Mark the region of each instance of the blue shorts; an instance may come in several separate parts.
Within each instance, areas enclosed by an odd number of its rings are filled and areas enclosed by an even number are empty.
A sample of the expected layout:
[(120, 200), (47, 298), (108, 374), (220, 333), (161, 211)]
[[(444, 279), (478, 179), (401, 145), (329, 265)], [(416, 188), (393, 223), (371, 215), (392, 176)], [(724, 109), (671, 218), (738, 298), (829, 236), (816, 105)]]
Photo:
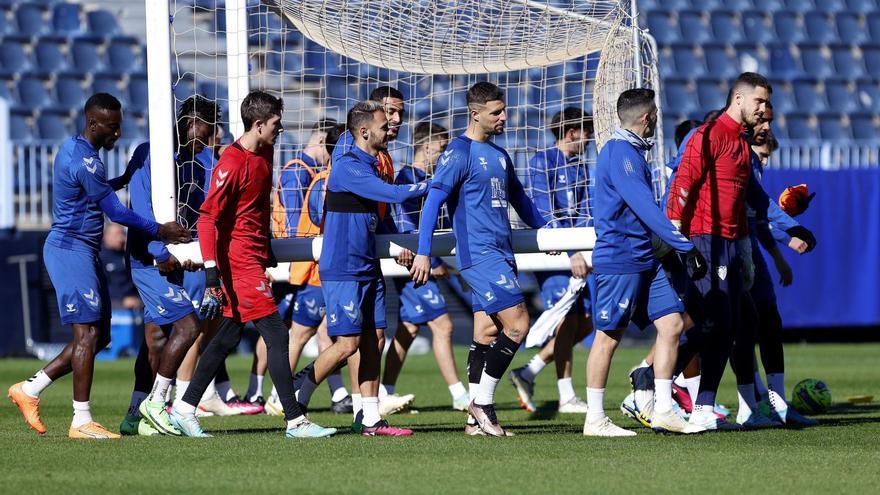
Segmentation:
[(708, 262), (708, 271), (706, 276), (690, 285), (692, 290), (696, 291), (702, 299), (703, 319), (703, 331), (708, 332), (734, 332), (739, 326), (741, 311), (740, 306), (743, 294), (742, 263), (736, 241), (709, 235), (696, 235), (690, 239)]
[(365, 331), (387, 328), (385, 313), (385, 285), (383, 277), (374, 280), (362, 281), (322, 281), (324, 296), (326, 303), (328, 336), (340, 336), (358, 335)]
[(185, 271), (183, 277), (183, 286), (189, 296), (197, 317), (201, 320), (200, 307), (201, 301), (204, 296), (206, 288), (206, 276), (204, 270), (192, 271), (194, 272)]
[(459, 272), (471, 288), (473, 312), (484, 311), (488, 314), (494, 314), (523, 302), (524, 298), (517, 277), (517, 269), (515, 263), (501, 258), (490, 258), (473, 265)]
[(418, 325), (424, 324), (448, 313), (448, 310), (445, 299), (441, 294), (437, 282), (432, 278), (427, 281), (425, 285), (416, 288), (414, 282), (406, 278), (394, 278), (395, 285), (400, 295), (399, 316), (401, 321)]
[(61, 248), (45, 243), (43, 251), (44, 263), (55, 290), (61, 320), (63, 324), (85, 324), (105, 321), (109, 323), (111, 316), (110, 298), (103, 266), (97, 253), (89, 253)]
[(752, 238), (752, 260), (755, 268), (754, 281), (752, 287), (749, 292), (753, 300), (756, 304), (769, 304), (776, 305), (776, 299), (773, 279), (765, 259), (756, 240)]
[(156, 266), (150, 266), (141, 268), (133, 268), (130, 274), (144, 304), (144, 323), (151, 323), (161, 326), (171, 324), (196, 311), (195, 310), (190, 297), (183, 285), (183, 276), (179, 271), (166, 276), (161, 274)]
[[(568, 289), (569, 283), (571, 276), (571, 272), (535, 272), (535, 276), (541, 288), (541, 295), (545, 310), (550, 308), (555, 305)], [(574, 312), (578, 314), (590, 315), (592, 311), (592, 307), (589, 288), (589, 285), (584, 288), (581, 294), (572, 306), (570, 312)]]
[(653, 269), (631, 274), (595, 274), (596, 284), (596, 296), (594, 322), (598, 331), (611, 331), (626, 328), (630, 322), (643, 329), (659, 318), (674, 313), (684, 313), (684, 305), (672, 287), (662, 267), (657, 263)]
[(315, 328), (319, 326), (326, 312), (326, 308), (322, 286), (305, 285), (298, 288), (295, 291), (284, 296), (278, 304), (279, 312), (283, 320), (289, 320), (301, 325), (308, 327)]

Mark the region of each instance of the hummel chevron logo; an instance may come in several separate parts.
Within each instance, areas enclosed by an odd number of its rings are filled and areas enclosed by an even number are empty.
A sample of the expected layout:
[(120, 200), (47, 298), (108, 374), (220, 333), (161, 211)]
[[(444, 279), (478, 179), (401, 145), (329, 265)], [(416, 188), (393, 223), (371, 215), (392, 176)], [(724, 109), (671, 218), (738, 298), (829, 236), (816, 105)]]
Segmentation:
[(622, 302), (623, 303), (618, 303), (618, 305), (622, 310), (626, 310), (628, 307), (630, 303), (629, 297)]
[(83, 295), (86, 299), (89, 305), (97, 308), (100, 304), (100, 297), (94, 293), (94, 289), (90, 289), (89, 293), (83, 293)]
[(97, 164), (93, 164), (94, 160), (94, 157), (90, 157), (88, 158), (84, 158), (83, 161), (84, 165), (88, 172), (92, 173), (93, 174), (96, 172), (97, 168)]
[(317, 316), (319, 312), (320, 307), (317, 307), (316, 300), (314, 299), (306, 299), (305, 303), (307, 307), (307, 311), (310, 315), (315, 316)]
[(164, 294), (163, 294), (165, 298), (170, 299), (174, 302), (181, 302), (184, 298), (182, 294), (178, 292), (175, 291), (172, 287), (168, 287), (168, 292)]
[(261, 281), (260, 285), (256, 288), (259, 292), (265, 296), (270, 298), (272, 297), (272, 293), (271, 288), (266, 285), (265, 281)]
[(433, 291), (429, 289), (426, 294), (422, 296), (427, 302), (433, 306), (439, 304), (441, 300), (441, 295), (433, 293)]
[(357, 320), (359, 315), (358, 311), (355, 307), (355, 304), (352, 300), (348, 305), (344, 305), (343, 308), (345, 311), (347, 316), (353, 321)]
[(217, 174), (218, 178), (215, 181), (216, 186), (219, 188), (219, 187), (223, 187), (225, 185), (226, 177), (228, 176), (229, 172), (230, 171), (226, 171), (218, 170)]
[(516, 279), (508, 279), (505, 275), (501, 274), (499, 280), (494, 283), (507, 289), (513, 289), (517, 284)]
[(452, 149), (447, 149), (442, 155), (439, 160), (441, 164), (442, 165), (446, 165), (451, 158), (452, 153)]

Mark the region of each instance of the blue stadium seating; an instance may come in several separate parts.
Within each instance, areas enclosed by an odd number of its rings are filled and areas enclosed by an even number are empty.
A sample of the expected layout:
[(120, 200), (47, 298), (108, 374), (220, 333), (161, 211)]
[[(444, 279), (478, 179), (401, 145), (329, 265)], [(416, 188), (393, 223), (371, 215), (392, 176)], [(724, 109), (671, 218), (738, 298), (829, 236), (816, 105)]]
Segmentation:
[(771, 80), (771, 85), (773, 86), (772, 103), (777, 114), (781, 113), (784, 114), (797, 109), (797, 107), (791, 84), (785, 80)]
[(83, 85), (82, 78), (76, 74), (60, 74), (56, 80), (55, 85), (55, 99), (63, 108), (77, 109), (83, 105), (87, 97)]
[(722, 43), (734, 43), (743, 40), (743, 34), (740, 21), (737, 17), (735, 11), (725, 10), (717, 10), (712, 12), (710, 19), (712, 30), (712, 35), (710, 41)]
[(706, 68), (703, 62), (703, 58), (697, 52), (694, 46), (690, 44), (677, 44), (673, 46), (673, 57), (676, 73), (680, 75), (693, 78), (703, 76), (706, 72)]
[(851, 79), (855, 79), (865, 76), (865, 71), (862, 57), (860, 51), (853, 46), (844, 44), (838, 45), (830, 45), (831, 55), (834, 71), (834, 75)]
[(118, 75), (119, 76), (142, 69), (140, 58), (140, 54), (141, 48), (140, 43), (135, 37), (126, 37), (118, 36), (112, 38), (108, 44), (106, 50), (107, 64), (106, 70)]
[(825, 110), (825, 106), (824, 95), (820, 93), (817, 80), (812, 79), (801, 79), (793, 81), (793, 91), (797, 108), (802, 111), (815, 112), (820, 112)]
[(801, 57), (801, 61), (802, 73), (813, 77), (822, 79), (831, 76), (833, 72), (831, 61), (830, 52), (825, 46), (814, 44), (803, 44), (799, 46)]
[(48, 106), (51, 102), (51, 98), (47, 86), (48, 80), (35, 76), (25, 76), (20, 79), (18, 83), (18, 89), (19, 103), (32, 109), (36, 109)]
[(746, 11), (742, 13), (741, 22), (743, 33), (743, 40), (752, 43), (761, 44), (771, 42), (774, 38), (774, 28), (770, 17), (765, 11)]
[(735, 78), (740, 71), (738, 61), (732, 48), (725, 44), (705, 44), (703, 48), (706, 66), (708, 73), (716, 77), (727, 79)]
[(109, 37), (117, 34), (119, 30), (116, 18), (113, 14), (106, 10), (96, 10), (88, 12), (86, 16), (88, 29), (93, 34), (104, 37)]
[(837, 30), (841, 43), (856, 44), (864, 43), (868, 38), (868, 34), (866, 30), (866, 25), (861, 14), (854, 12), (838, 12), (835, 17)]
[(65, 41), (56, 39), (46, 38), (41, 38), (39, 42), (33, 47), (34, 58), (36, 63), (36, 68), (40, 71), (46, 73), (61, 71), (67, 69), (68, 65), (67, 59), (63, 52), (63, 48), (65, 45)]
[(65, 113), (54, 111), (43, 111), (37, 119), (36, 124), (39, 139), (59, 141), (64, 139), (72, 134), (70, 127), (68, 124), (69, 116)]
[(800, 65), (796, 59), (795, 55), (792, 51), (792, 45), (785, 43), (773, 43), (768, 46), (769, 50), (769, 63), (770, 61), (769, 71), (774, 77), (787, 78), (791, 78), (800, 74)]
[(33, 139), (34, 133), (29, 121), (32, 117), (31, 111), (26, 109), (14, 108), (10, 112), (10, 139), (15, 140), (24, 141)]
[(111, 74), (110, 75), (104, 74), (94, 76), (91, 87), (91, 93), (107, 93), (112, 95), (124, 102), (126, 98), (122, 94), (119, 81), (118, 76)]
[(148, 108), (148, 87), (146, 74), (138, 74), (131, 77), (128, 84), (128, 102), (129, 106), (132, 110), (137, 112), (146, 113)]
[(804, 37), (803, 28), (803, 20), (802, 16), (792, 11), (782, 11), (776, 13), (773, 17), (775, 36), (774, 40), (783, 43), (795, 43), (803, 41)]
[(725, 103), (728, 91), (728, 81), (711, 78), (697, 79), (697, 95), (699, 103), (699, 108), (706, 111), (723, 107)]
[[(838, 111), (848, 113), (855, 111), (859, 108), (857, 96), (855, 92), (855, 85), (852, 81), (844, 79), (829, 79), (825, 81), (825, 93), (828, 104), (828, 108)], [(776, 99), (775, 91), (772, 99)]]
[(676, 35), (678, 29), (671, 11), (649, 11), (647, 14), (647, 26), (651, 35), (653, 35), (659, 44), (667, 44), (679, 40)]
[(827, 12), (807, 12), (804, 16), (804, 22), (806, 33), (806, 38), (815, 43), (828, 43), (836, 38), (836, 30), (833, 18)]
[(58, 3), (52, 7), (52, 26), (54, 34), (73, 35), (81, 32), (80, 8), (79, 5), (71, 3)]
[(865, 13), (869, 11), (876, 10), (878, 7), (876, 0), (846, 0), (846, 8), (854, 12)]
[(880, 78), (880, 45), (875, 44), (873, 45), (863, 45), (861, 48), (867, 74), (871, 77)]
[(104, 65), (99, 53), (99, 49), (100, 43), (92, 39), (82, 38), (78, 38), (73, 40), (71, 48), (72, 66), (73, 70), (82, 74), (89, 74), (103, 69)]
[(837, 142), (852, 139), (852, 137), (848, 123), (849, 118), (844, 118), (843, 114), (832, 112), (819, 113), (818, 120), (819, 132), (822, 139), (837, 141)]
[(880, 138), (880, 124), (875, 113), (867, 113), (862, 112), (858, 113), (854, 113), (849, 116), (854, 139), (865, 140), (875, 140)]
[(45, 7), (35, 2), (23, 2), (16, 8), (15, 15), (19, 34), (26, 36), (37, 36), (48, 32), (47, 12)]
[(805, 12), (814, 8), (813, 0), (785, 0), (783, 3), (786, 9), (798, 12)]
[(863, 79), (858, 81), (856, 85), (857, 104), (862, 111), (880, 113), (880, 81), (876, 80)]
[(787, 132), (790, 139), (795, 140), (813, 140), (818, 138), (818, 132), (815, 119), (809, 113), (789, 113), (785, 118)]
[(866, 15), (866, 20), (869, 32), (872, 40), (876, 42), (880, 41), (880, 12), (874, 11)]
[(712, 36), (710, 32), (709, 25), (706, 18), (701, 11), (688, 10), (678, 12), (678, 24), (681, 34), (681, 39), (686, 42), (693, 43), (702, 43), (710, 40)]

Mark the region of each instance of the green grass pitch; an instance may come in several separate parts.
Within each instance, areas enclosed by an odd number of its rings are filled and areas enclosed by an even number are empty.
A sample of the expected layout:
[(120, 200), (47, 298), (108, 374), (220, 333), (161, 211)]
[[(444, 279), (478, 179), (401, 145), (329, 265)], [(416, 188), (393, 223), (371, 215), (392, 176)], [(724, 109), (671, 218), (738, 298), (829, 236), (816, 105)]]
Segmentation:
[[(50, 431), (42, 438), (27, 428), (12, 404), (6, 400), (0, 410), (0, 463), (2, 470), (1, 493), (220, 493), (243, 490), (253, 493), (442, 493), (695, 493), (866, 493), (876, 489), (880, 450), (880, 344), (786, 346), (788, 390), (800, 379), (812, 377), (826, 381), (836, 402), (830, 413), (820, 416), (823, 425), (809, 429), (717, 433), (688, 437), (659, 436), (620, 415), (617, 406), (627, 391), (626, 370), (640, 359), (646, 349), (621, 349), (615, 359), (605, 407), (613, 421), (639, 432), (635, 438), (595, 439), (581, 436), (583, 416), (555, 414), (555, 373), (551, 366), (539, 377), (536, 392), (541, 409), (531, 416), (518, 407), (512, 386), (503, 380), (497, 395), (500, 421), (517, 435), (506, 439), (464, 437), (462, 430), (465, 414), (451, 411), (448, 392), (430, 355), (411, 357), (404, 370), (397, 390), (415, 393), (417, 413), (390, 416), (392, 423), (416, 429), (412, 438), (366, 438), (347, 433), (351, 417), (327, 413), (328, 395), (324, 386), (315, 394), (313, 419), (322, 424), (342, 428), (343, 434), (320, 441), (285, 440), (280, 418), (260, 417), (205, 418), (202, 425), (216, 438), (124, 438), (119, 441), (71, 441), (65, 437), (70, 418), (71, 379), (62, 379), (43, 395), (42, 415)], [(132, 382), (132, 360), (98, 363), (92, 399), (94, 418), (115, 431), (127, 408)], [(0, 382), (5, 387), (30, 375), (41, 365), (36, 360), (0, 360)], [(230, 359), (230, 373), (239, 392), (246, 384), (250, 360), (238, 357)], [(585, 350), (577, 349), (575, 367), (576, 390), (583, 397)], [(735, 409), (735, 389), (728, 369), (719, 400)], [(849, 405), (844, 398), (861, 394), (876, 395), (874, 404)], [(458, 366), (463, 371), (466, 349), (457, 349)], [(532, 352), (522, 351), (514, 364), (525, 362)]]

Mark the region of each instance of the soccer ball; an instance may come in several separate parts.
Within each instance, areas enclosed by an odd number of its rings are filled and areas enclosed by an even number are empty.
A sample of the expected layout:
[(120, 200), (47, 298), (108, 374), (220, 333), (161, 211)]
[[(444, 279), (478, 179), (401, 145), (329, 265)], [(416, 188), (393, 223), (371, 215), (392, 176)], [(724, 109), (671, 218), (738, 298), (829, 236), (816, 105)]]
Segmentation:
[(803, 414), (817, 414), (827, 411), (832, 402), (832, 395), (825, 383), (820, 380), (814, 379), (805, 379), (795, 385), (792, 395), (791, 405), (799, 412)]

